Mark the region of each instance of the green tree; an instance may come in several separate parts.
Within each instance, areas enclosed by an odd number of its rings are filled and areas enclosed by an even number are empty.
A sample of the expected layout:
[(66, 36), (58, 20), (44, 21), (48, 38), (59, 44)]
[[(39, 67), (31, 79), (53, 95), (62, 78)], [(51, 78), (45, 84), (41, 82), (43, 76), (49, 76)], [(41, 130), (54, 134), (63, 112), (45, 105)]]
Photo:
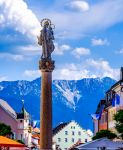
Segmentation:
[(123, 110), (119, 110), (114, 116), (114, 120), (116, 121), (116, 126), (115, 127), (121, 138), (123, 139)]
[(4, 136), (12, 134), (11, 127), (3, 123), (0, 123), (0, 135), (3, 136)]
[(21, 143), (22, 144), (26, 144), (21, 140), (17, 140), (17, 142)]
[(91, 139), (95, 140), (100, 138), (107, 137), (109, 139), (113, 139), (117, 137), (117, 135), (116, 134), (111, 132), (112, 131), (106, 130), (102, 130), (96, 133), (96, 135)]

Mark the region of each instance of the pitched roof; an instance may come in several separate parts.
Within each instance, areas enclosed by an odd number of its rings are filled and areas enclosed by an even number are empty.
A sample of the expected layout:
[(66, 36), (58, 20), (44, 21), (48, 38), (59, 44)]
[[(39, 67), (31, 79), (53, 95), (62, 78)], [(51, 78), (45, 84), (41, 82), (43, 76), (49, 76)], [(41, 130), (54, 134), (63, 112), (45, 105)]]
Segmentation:
[(13, 117), (16, 118), (17, 117), (16, 113), (10, 105), (5, 101), (1, 99), (0, 100), (0, 106)]
[(7, 138), (3, 136), (0, 136), (0, 146), (4, 146), (17, 147), (25, 147), (25, 145), (15, 141), (11, 139)]
[(102, 147), (100, 146), (105, 147), (112, 149), (112, 150), (118, 148), (123, 148), (123, 142), (116, 142), (109, 140), (111, 139), (104, 138), (100, 138), (102, 139), (99, 139), (86, 143), (76, 147), (77, 148), (80, 150), (85, 149), (93, 148), (94, 149), (98, 147)]
[(40, 139), (40, 135), (38, 134), (32, 134), (32, 138), (36, 139)]
[(56, 134), (67, 125), (69, 124), (69, 122), (67, 123), (61, 123), (56, 127), (53, 129), (53, 136)]
[(29, 119), (29, 113), (24, 109), (26, 108), (22, 108), (22, 109), (21, 113), (17, 113), (17, 119)]
[(113, 85), (112, 85), (110, 89), (105, 92), (107, 93), (109, 92), (116, 87), (121, 84), (122, 81), (123, 83), (123, 80), (120, 80), (117, 82)]
[(39, 128), (35, 128), (34, 127), (33, 132), (38, 133), (40, 133), (40, 129)]

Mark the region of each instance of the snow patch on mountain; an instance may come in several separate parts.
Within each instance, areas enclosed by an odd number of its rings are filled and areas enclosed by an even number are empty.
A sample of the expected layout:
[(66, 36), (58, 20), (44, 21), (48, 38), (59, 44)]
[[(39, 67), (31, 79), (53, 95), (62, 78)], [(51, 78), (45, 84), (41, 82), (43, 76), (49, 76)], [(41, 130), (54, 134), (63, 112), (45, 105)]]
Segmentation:
[(59, 85), (57, 81), (56, 80), (55, 85), (57, 88), (62, 94), (65, 98), (66, 101), (66, 105), (70, 106), (69, 107), (74, 109), (75, 111), (76, 107), (76, 103), (78, 103), (78, 102), (81, 97), (81, 95), (80, 95), (78, 90), (74, 87), (72, 92), (71, 88), (70, 90), (70, 85), (69, 87), (67, 83), (65, 84), (66, 83), (61, 83), (61, 86)]
[(0, 91), (1, 91), (5, 88), (3, 86), (0, 86)]

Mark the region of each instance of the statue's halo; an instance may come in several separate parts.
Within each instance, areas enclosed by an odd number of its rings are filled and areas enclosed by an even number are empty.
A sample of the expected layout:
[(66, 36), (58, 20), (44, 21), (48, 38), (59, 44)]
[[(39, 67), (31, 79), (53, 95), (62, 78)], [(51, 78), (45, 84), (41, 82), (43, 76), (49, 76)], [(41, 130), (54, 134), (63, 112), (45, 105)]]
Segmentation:
[(42, 27), (44, 27), (45, 23), (48, 22), (51, 27), (51, 20), (47, 18), (43, 18), (45, 19), (42, 19), (40, 24), (41, 24)]

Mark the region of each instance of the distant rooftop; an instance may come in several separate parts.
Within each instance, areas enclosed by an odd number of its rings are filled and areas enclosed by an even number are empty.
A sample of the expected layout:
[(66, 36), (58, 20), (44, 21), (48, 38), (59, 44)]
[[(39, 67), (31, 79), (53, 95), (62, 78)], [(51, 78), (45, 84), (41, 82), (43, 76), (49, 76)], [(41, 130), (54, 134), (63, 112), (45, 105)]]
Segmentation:
[(60, 123), (57, 127), (53, 129), (53, 135), (57, 134), (59, 131), (67, 125), (69, 124), (69, 122), (67, 123)]
[(0, 106), (3, 108), (11, 115), (15, 118), (17, 117), (17, 115), (15, 111), (13, 109), (7, 102), (1, 99), (0, 100)]
[(29, 119), (29, 113), (23, 108), (22, 107), (22, 112), (21, 113), (17, 113), (17, 119)]
[(120, 142), (121, 141), (115, 142), (109, 139), (105, 138), (101, 138), (96, 140), (95, 140), (81, 145), (76, 147), (77, 148), (79, 149), (77, 150), (80, 150), (85, 149), (83, 150), (92, 149), (97, 149), (99, 147), (106, 147), (108, 149), (114, 150), (119, 148), (123, 148), (123, 142), (122, 141)]
[(29, 114), (25, 109), (23, 105), (22, 109), (20, 113), (16, 113), (12, 107), (4, 100), (0, 99), (0, 106), (8, 113), (14, 118), (17, 119), (25, 119), (23, 118), (28, 119), (29, 119)]

